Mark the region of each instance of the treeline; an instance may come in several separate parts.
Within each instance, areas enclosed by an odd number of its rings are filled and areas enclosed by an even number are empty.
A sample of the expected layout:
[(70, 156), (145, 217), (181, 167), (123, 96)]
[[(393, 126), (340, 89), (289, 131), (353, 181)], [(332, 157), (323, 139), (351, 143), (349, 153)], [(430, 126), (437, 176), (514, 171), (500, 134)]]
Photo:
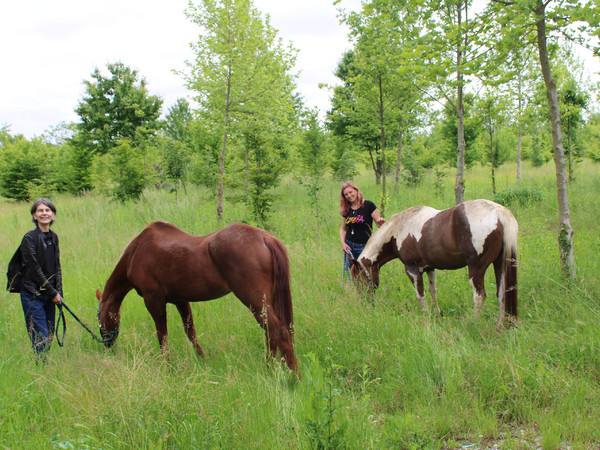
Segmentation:
[[(272, 200), (270, 192), (283, 174), (294, 174), (308, 189), (318, 218), (320, 180), (326, 173), (345, 180), (367, 165), (382, 186), (381, 208), (384, 212), (390, 175), (395, 189), (400, 184), (418, 185), (424, 170), (457, 168), (456, 197), (464, 194), (464, 169), (473, 164), (489, 165), (492, 188), (495, 192), (495, 169), (507, 160), (518, 161), (515, 179), (521, 178), (520, 163), (524, 158), (539, 166), (556, 157), (555, 122), (549, 113), (548, 84), (540, 69), (539, 32), (536, 26), (540, 2), (489, 2), (483, 12), (473, 12), (469, 1), (393, 2), (389, 0), (366, 1), (360, 11), (341, 11), (342, 20), (349, 26), (353, 48), (342, 56), (335, 71), (340, 84), (330, 87), (333, 101), (322, 122), (317, 111), (307, 108), (296, 92), (295, 61), (297, 50), (284, 44), (270, 23), (248, 0), (236, 2), (204, 0), (189, 6), (185, 15), (199, 27), (198, 41), (192, 44), (195, 56), (182, 74), (193, 100), (180, 99), (165, 111), (162, 99), (149, 93), (145, 78), (122, 62), (108, 64), (105, 71), (96, 68), (85, 83), (85, 93), (76, 108), (78, 123), (61, 124), (33, 139), (11, 134), (9, 125), (0, 127), (0, 193), (6, 198), (22, 200), (53, 192), (99, 192), (122, 200), (137, 199), (146, 187), (172, 190), (176, 198), (188, 183), (207, 185), (215, 192), (217, 215), (221, 218), (224, 194), (240, 196), (248, 203), (259, 226), (268, 221)], [(544, 19), (553, 24), (544, 36), (549, 42), (544, 56), (551, 62), (569, 178), (574, 178), (576, 163), (584, 157), (600, 161), (600, 115), (592, 106), (599, 100), (570, 42), (597, 48), (597, 33), (587, 25), (600, 16), (597, 6), (583, 2), (545, 1)]]

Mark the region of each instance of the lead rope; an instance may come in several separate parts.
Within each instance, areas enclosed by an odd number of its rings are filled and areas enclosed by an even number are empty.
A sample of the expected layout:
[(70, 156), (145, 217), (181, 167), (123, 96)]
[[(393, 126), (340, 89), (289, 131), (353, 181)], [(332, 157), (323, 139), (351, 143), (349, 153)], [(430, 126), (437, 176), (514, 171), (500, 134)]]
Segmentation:
[(344, 280), (347, 278), (351, 283), (352, 280), (349, 269), (350, 265), (349, 257), (348, 253), (344, 252), (343, 266), (342, 281), (342, 288), (346, 288)]
[[(97, 342), (102, 343), (110, 342), (115, 339), (114, 336), (119, 333), (119, 328), (113, 331), (108, 331), (102, 330), (103, 333), (108, 334), (108, 338), (100, 338), (95, 335), (77, 316), (67, 305), (63, 300), (58, 306), (59, 310), (59, 314), (57, 322), (55, 329), (56, 338), (60, 347), (64, 346), (64, 342), (66, 331), (66, 321), (64, 316), (63, 307), (71, 314), (74, 318)], [(58, 335), (59, 325), (62, 318), (63, 326), (62, 343)]]

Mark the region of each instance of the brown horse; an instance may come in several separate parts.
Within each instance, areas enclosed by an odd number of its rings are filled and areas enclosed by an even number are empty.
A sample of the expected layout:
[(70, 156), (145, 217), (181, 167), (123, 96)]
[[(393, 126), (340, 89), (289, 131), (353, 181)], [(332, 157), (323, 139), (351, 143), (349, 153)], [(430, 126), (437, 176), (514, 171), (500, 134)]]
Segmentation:
[(504, 326), (505, 314), (517, 317), (517, 244), (518, 224), (512, 213), (505, 207), (487, 200), (471, 200), (442, 211), (425, 206), (417, 206), (396, 214), (371, 236), (358, 260), (352, 260), (353, 266), (351, 272), (354, 279), (372, 289), (379, 285), (379, 268), (392, 259), (399, 258), (405, 266), (406, 272), (413, 283), (420, 306), (425, 308), (425, 297), (422, 272), (428, 273), (429, 291), (435, 308), (439, 314), (436, 289), (435, 269), (452, 270), (467, 266), (470, 280), (474, 293), (475, 316), (480, 315), (486, 295), (483, 277), (490, 264), (494, 265), (499, 306), (498, 329)]
[(182, 319), (186, 334), (200, 356), (204, 353), (197, 340), (190, 302), (212, 300), (233, 292), (254, 315), (257, 321), (266, 332), (266, 338), (272, 357), (279, 350), (288, 366), (299, 375), (299, 365), (293, 349), (292, 332), (293, 315), (289, 276), (289, 262), (286, 250), (281, 242), (266, 231), (241, 223), (232, 224), (217, 232), (204, 236), (193, 236), (164, 221), (159, 221), (150, 224), (129, 243), (107, 281), (102, 294), (99, 289), (96, 294), (99, 301), (98, 317), (101, 334), (106, 346), (110, 347), (117, 338), (120, 320), (120, 310), (124, 296), (134, 288), (143, 300), (155, 323), (160, 349), (167, 350), (167, 325), (166, 304), (171, 303), (176, 306)]

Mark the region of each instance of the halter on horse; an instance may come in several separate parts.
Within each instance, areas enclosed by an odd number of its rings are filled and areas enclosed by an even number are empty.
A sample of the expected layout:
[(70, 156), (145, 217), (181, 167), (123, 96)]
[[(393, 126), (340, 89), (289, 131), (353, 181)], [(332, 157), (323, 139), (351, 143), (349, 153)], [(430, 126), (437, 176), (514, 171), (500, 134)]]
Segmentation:
[(354, 279), (372, 289), (379, 285), (379, 269), (390, 260), (398, 258), (403, 262), (407, 274), (413, 283), (419, 304), (425, 308), (425, 295), (423, 281), (423, 272), (428, 274), (429, 290), (435, 309), (439, 313), (436, 290), (435, 269), (452, 270), (467, 266), (470, 280), (474, 293), (473, 297), (476, 317), (480, 315), (486, 295), (483, 277), (488, 267), (493, 264), (495, 273), (499, 306), (498, 329), (504, 326), (505, 315), (517, 317), (517, 245), (518, 223), (508, 209), (491, 201), (479, 199), (464, 202), (454, 207), (441, 211), (425, 206), (417, 206), (396, 214), (372, 235), (358, 260), (353, 260), (352, 275)]
[(190, 303), (220, 298), (232, 291), (254, 315), (256, 320), (265, 331), (271, 355), (275, 357), (278, 349), (290, 368), (300, 375), (298, 364), (293, 348), (292, 333), (293, 314), (289, 276), (289, 262), (286, 250), (281, 242), (266, 231), (241, 223), (232, 224), (221, 230), (205, 236), (193, 236), (166, 222), (161, 221), (150, 224), (127, 246), (106, 283), (103, 294), (98, 290), (96, 294), (99, 301), (98, 317), (101, 335), (107, 347), (113, 345), (117, 338), (120, 321), (120, 308), (125, 295), (133, 288), (142, 297), (155, 323), (159, 343), (162, 349), (167, 349), (167, 327), (166, 304), (171, 303), (176, 306), (182, 319), (186, 334), (200, 356), (204, 353), (197, 340)]

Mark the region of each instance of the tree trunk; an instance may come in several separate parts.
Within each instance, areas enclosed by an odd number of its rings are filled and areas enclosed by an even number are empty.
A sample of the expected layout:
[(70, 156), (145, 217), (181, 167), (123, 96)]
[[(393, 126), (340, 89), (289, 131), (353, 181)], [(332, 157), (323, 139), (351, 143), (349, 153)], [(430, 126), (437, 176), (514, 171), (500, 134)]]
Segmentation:
[(458, 130), (457, 157), (457, 168), (455, 186), (454, 188), (455, 192), (455, 204), (458, 205), (464, 201), (464, 193), (465, 189), (464, 182), (465, 154), (465, 148), (466, 146), (464, 136), (464, 114), (462, 82), (462, 74), (459, 70), (458, 76), (459, 80), (457, 91), (457, 126)]
[[(457, 58), (457, 103), (456, 107), (457, 121), (457, 168), (455, 186), (455, 204), (458, 205), (464, 201), (464, 190), (465, 192), (464, 179), (465, 149), (466, 146), (464, 136), (464, 116), (463, 93), (463, 75), (461, 67), (463, 56), (461, 48), (459, 43), (456, 50)], [(462, 22), (462, 3), (457, 4), (457, 18), (459, 30)]]
[(490, 124), (490, 152), (491, 170), (492, 192), (495, 196), (496, 192), (495, 177), (495, 162), (494, 158), (493, 137), (493, 132)]
[(231, 69), (229, 69), (225, 102), (225, 117), (222, 147), (219, 159), (218, 189), (217, 217), (219, 222), (222, 222), (223, 205), (224, 195), (224, 169), (229, 127), (230, 91), (231, 93)]
[(398, 140), (397, 153), (397, 157), (395, 177), (395, 183), (394, 192), (396, 193), (398, 192), (400, 179), (402, 160), (402, 141), (403, 135), (402, 124), (400, 124), (400, 128)]
[(384, 112), (383, 93), (382, 78), (380, 73), (378, 77), (379, 97), (379, 105), (380, 127), (381, 150), (382, 172), (382, 196), (381, 203), (379, 209), (380, 214), (383, 218), (385, 211), (386, 187), (386, 174), (385, 151), (385, 121)]
[(517, 165), (517, 183), (520, 181), (521, 175), (522, 146), (522, 87), (521, 72), (519, 72), (519, 79), (518, 86), (519, 90), (518, 101), (518, 142)]
[(553, 145), (553, 152), (556, 172), (560, 230), (558, 236), (558, 242), (562, 268), (565, 275), (574, 278), (576, 274), (573, 243), (573, 230), (571, 226), (569, 205), (567, 172), (566, 171), (558, 96), (555, 81), (552, 76), (551, 72), (546, 40), (545, 5), (541, 0), (537, 0), (535, 8), (538, 48), (542, 73), (546, 87), (552, 131)]

